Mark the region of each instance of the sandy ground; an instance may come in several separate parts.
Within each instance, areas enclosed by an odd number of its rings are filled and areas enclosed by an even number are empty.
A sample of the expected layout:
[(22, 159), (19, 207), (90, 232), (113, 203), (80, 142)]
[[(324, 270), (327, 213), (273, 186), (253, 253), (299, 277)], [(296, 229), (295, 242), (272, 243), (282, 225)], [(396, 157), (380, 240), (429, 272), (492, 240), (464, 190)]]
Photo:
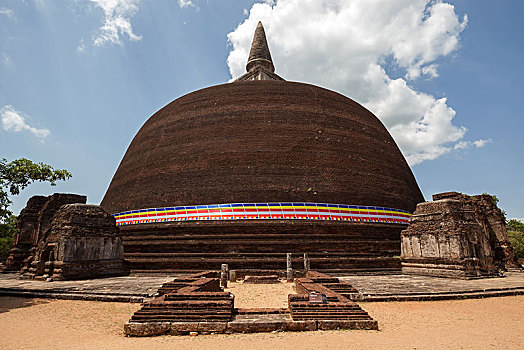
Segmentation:
[(284, 283), (272, 284), (254, 284), (232, 283), (228, 283), (228, 288), (225, 290), (233, 293), (235, 297), (235, 308), (287, 308), (288, 304), (288, 295), (295, 293), (293, 283), (282, 282)]
[(0, 349), (199, 349), (353, 349), (524, 349), (524, 296), (514, 296), (474, 300), (419, 302), (363, 303), (360, 305), (379, 321), (381, 331), (320, 331), (316, 332), (219, 335), (201, 335), (197, 337), (184, 337), (165, 336), (150, 338), (125, 338), (122, 333), (122, 326), (139, 306), (138, 304), (13, 298), (0, 297)]

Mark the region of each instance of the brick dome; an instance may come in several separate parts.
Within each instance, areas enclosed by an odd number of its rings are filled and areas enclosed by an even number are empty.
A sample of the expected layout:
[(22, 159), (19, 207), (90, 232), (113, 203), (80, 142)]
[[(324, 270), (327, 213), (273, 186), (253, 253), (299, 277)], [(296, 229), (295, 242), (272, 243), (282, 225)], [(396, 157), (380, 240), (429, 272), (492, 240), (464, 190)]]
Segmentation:
[(373, 114), (353, 100), (332, 91), (311, 85), (280, 80), (240, 81), (211, 87), (196, 91), (175, 100), (157, 112), (144, 124), (131, 143), (107, 190), (101, 205), (111, 213), (147, 208), (199, 204), (265, 202), (298, 202), (337, 203), (397, 208), (411, 212), (423, 198), (413, 175), (401, 152), (384, 126)]
[(123, 238), (125, 259), (132, 271), (194, 271), (219, 268), (225, 262), (233, 270), (280, 270), (286, 266), (286, 253), (293, 253), (293, 269), (301, 265), (300, 254), (308, 252), (312, 268), (321, 271), (400, 271), (400, 235), (417, 203), (424, 200), (412, 172), (388, 131), (374, 115), (354, 101), (335, 92), (311, 85), (286, 81), (276, 74), (262, 24), (258, 23), (245, 72), (235, 82), (202, 89), (179, 98), (157, 112), (145, 123), (130, 145), (109, 186), (101, 205), (115, 217)]

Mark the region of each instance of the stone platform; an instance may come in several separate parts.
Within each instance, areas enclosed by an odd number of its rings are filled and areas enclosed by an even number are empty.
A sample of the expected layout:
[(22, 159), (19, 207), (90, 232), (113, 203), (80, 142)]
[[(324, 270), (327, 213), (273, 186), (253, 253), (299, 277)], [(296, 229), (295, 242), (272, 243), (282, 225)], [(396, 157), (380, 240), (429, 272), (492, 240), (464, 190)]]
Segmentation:
[(175, 276), (158, 275), (150, 276), (128, 276), (114, 277), (86, 280), (62, 281), (47, 282), (36, 280), (21, 280), (19, 274), (0, 274), (0, 296), (28, 297), (33, 298), (45, 298), (79, 300), (90, 300), (120, 302), (132, 302), (141, 303), (145, 300), (151, 298), (164, 283), (172, 280)]
[[(471, 280), (446, 279), (436, 277), (405, 275), (395, 275), (349, 276), (339, 277), (341, 281), (348, 282), (360, 292), (359, 301), (408, 301), (476, 298), (524, 294), (524, 272), (508, 272), (504, 278), (491, 278)], [(61, 281), (49, 282), (30, 280), (20, 280), (18, 274), (0, 274), (0, 296), (9, 296), (39, 298), (72, 299), (110, 301), (135, 302), (140, 303), (152, 297), (163, 284), (183, 275), (166, 275), (140, 276), (136, 275), (78, 281)]]

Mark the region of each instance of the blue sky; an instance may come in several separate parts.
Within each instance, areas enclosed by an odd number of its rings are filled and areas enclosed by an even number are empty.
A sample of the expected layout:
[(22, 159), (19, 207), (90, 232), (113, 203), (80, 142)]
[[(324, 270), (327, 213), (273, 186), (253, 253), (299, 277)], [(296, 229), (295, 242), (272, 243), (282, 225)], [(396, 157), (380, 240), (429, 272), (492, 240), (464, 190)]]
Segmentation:
[(486, 192), (496, 194), (509, 217), (524, 218), (524, 142), (523, 133), (524, 87), (524, 23), (520, 16), (524, 11), (524, 2), (471, 0), (437, 2), (422, 0), (315, 1), (309, 0), (249, 1), (161, 0), (0, 0), (0, 156), (11, 160), (22, 157), (70, 170), (74, 178), (55, 187), (35, 183), (14, 199), (13, 211), (18, 212), (31, 195), (60, 191), (87, 194), (89, 203), (99, 203), (129, 143), (147, 118), (169, 102), (189, 92), (208, 86), (226, 82), (242, 73), (256, 21), (263, 19), (277, 72), (286, 79), (308, 82), (341, 92), (372, 110), (388, 127), (407, 158), (427, 201), (433, 193), (452, 190), (473, 194)]

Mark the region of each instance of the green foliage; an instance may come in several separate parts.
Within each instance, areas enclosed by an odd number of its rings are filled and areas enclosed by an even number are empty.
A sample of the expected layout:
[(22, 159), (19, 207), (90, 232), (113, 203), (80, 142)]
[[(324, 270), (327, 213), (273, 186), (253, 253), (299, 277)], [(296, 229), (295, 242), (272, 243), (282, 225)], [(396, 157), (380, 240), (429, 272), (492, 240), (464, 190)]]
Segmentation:
[(517, 258), (524, 258), (524, 232), (518, 231), (508, 231), (508, 238), (514, 250), (515, 254)]
[(483, 195), (487, 195), (491, 196), (492, 200), (494, 205), (497, 206), (499, 202), (499, 200), (497, 196), (495, 195), (491, 195), (487, 193), (483, 193)]
[(0, 159), (0, 222), (6, 222), (11, 214), (8, 208), (11, 202), (8, 195), (18, 195), (22, 190), (35, 181), (44, 182), (49, 182), (51, 186), (56, 186), (56, 181), (65, 180), (71, 177), (71, 173), (66, 170), (60, 169), (56, 170), (44, 163), (34, 163), (26, 158), (21, 158), (8, 163), (6, 159)]
[(507, 224), (507, 230), (523, 232), (524, 234), (524, 223), (521, 222), (515, 219), (511, 219)]
[(8, 255), (10, 249), (12, 248), (14, 237), (16, 233), (16, 229), (17, 217), (11, 214), (4, 222), (5, 223), (0, 223), (0, 261), (5, 261)]
[(524, 258), (524, 223), (514, 219), (511, 219), (507, 224), (508, 238), (514, 250), (515, 254), (518, 258)]

